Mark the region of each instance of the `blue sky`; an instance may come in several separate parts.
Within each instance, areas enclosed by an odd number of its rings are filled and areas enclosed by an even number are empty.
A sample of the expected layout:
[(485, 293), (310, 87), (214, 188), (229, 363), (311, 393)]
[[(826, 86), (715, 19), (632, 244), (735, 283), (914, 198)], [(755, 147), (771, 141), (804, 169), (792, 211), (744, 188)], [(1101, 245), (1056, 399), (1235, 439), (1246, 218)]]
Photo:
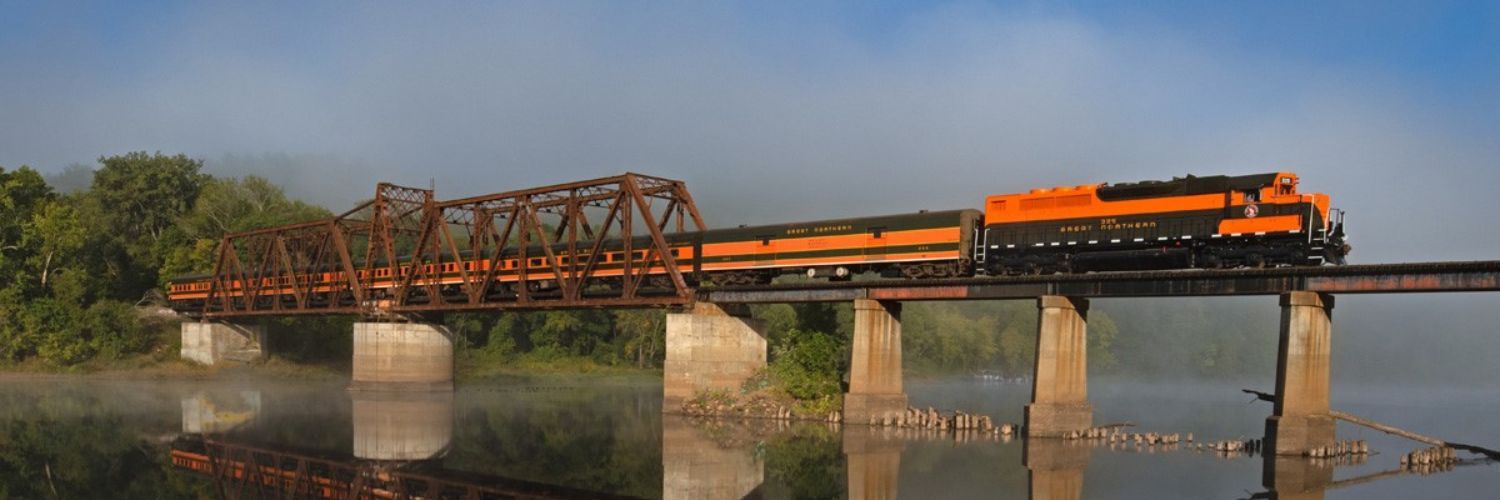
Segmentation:
[(635, 170), (686, 179), (710, 220), (719, 225), (980, 205), (983, 195), (1040, 186), (1290, 169), (1302, 173), (1308, 188), (1331, 192), (1357, 223), (1408, 226), (1408, 231), (1365, 232), (1367, 259), (1389, 260), (1433, 253), (1423, 242), (1449, 240), (1435, 257), (1492, 258), (1500, 235), (1470, 229), (1500, 207), (1489, 186), (1499, 185), (1500, 8), (1482, 2), (510, 2), (474, 3), (317, 2), (0, 2), (0, 166), (32, 165), (47, 171), (130, 150), (180, 151), (204, 159), (218, 175), (262, 174), (289, 185), (291, 193), (338, 207), (365, 196), (377, 180), (437, 185), (441, 195), (455, 197)]

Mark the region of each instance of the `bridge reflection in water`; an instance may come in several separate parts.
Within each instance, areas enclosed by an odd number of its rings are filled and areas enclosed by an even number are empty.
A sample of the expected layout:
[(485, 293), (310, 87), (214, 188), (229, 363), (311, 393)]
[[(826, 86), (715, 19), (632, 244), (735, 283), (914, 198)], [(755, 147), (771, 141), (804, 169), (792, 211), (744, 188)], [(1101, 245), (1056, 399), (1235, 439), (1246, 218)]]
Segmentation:
[(175, 468), (211, 478), (219, 498), (263, 497), (269, 494), (278, 498), (403, 499), (488, 499), (629, 498), (618, 495), (443, 468), (441, 461), (453, 440), (453, 392), (382, 392), (360, 391), (351, 393), (353, 449), (351, 454), (331, 453), (289, 446), (246, 442), (233, 431), (254, 422), (259, 413), (258, 403), (252, 413), (212, 411), (219, 407), (211, 396), (201, 394), (183, 400), (184, 432), (172, 444), (169, 458)]

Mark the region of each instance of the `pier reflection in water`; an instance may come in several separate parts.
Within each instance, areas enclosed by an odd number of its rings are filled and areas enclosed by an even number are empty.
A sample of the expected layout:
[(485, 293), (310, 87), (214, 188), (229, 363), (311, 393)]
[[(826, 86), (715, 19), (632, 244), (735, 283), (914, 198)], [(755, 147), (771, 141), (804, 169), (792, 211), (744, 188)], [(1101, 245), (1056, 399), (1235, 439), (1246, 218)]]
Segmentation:
[(1264, 460), (1263, 473), (1263, 485), (1269, 490), (1262, 497), (1277, 500), (1321, 500), (1325, 498), (1325, 491), (1333, 481), (1334, 466), (1324, 461), (1300, 457), (1265, 456)]
[(1088, 443), (1072, 440), (1037, 438), (1023, 440), (1023, 463), (1029, 472), (1028, 483), (1029, 498), (1033, 500), (1075, 500), (1083, 498), (1084, 473), (1089, 461), (1093, 446)]
[(847, 491), (850, 498), (878, 499), (883, 500), (897, 498), (902, 453), (906, 444), (898, 429), (851, 425), (842, 428), (842, 449), (846, 458)]
[(200, 391), (181, 399), (182, 417), (182, 433), (220, 433), (229, 431), (254, 422), (261, 410), (261, 393), (258, 389), (236, 390)]
[[(727, 421), (710, 425), (690, 421), (685, 417), (665, 415), (662, 421), (662, 497), (668, 500), (685, 499), (723, 500), (744, 498), (759, 488), (764, 480), (764, 461), (754, 452), (764, 430), (765, 422)], [(755, 424), (761, 424), (762, 429), (754, 429)]]
[(453, 437), (454, 397), (452, 391), (416, 391), (398, 392), (356, 391), (351, 393), (353, 444), (353, 455), (359, 459), (389, 461), (418, 461), (438, 458), (447, 452)]

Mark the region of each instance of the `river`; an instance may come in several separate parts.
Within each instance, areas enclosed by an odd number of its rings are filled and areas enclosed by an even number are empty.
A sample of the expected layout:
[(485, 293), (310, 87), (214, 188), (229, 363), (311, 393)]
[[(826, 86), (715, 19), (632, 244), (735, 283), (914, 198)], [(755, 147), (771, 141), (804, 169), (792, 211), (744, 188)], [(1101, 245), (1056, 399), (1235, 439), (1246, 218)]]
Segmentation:
[[(465, 491), (545, 497), (618, 496), (653, 498), (1084, 498), (1412, 498), (1491, 497), (1500, 489), (1500, 467), (1473, 461), (1443, 472), (1402, 472), (1398, 456), (1422, 445), (1340, 423), (1339, 438), (1368, 440), (1375, 454), (1339, 464), (1298, 459), (1267, 462), (1258, 456), (1200, 451), (1191, 446), (1149, 447), (973, 436), (963, 439), (926, 432), (760, 420), (736, 421), (662, 417), (659, 383), (609, 381), (468, 384), (449, 394), (397, 395), (347, 392), (341, 385), (248, 380), (229, 382), (108, 381), (96, 379), (14, 378), (0, 384), (0, 498), (212, 498), (250, 495), (256, 484), (303, 488), (304, 493), (333, 491), (354, 485), (454, 497)], [(1193, 433), (1198, 441), (1259, 437), (1271, 407), (1239, 392), (1245, 386), (1269, 387), (1269, 381), (1149, 383), (1096, 378), (1090, 388), (1096, 423), (1133, 422), (1138, 432)], [(1337, 409), (1455, 441), (1500, 447), (1500, 390), (1367, 387), (1335, 383), (1332, 405)], [(999, 422), (1019, 422), (1028, 386), (955, 379), (907, 383), (912, 405), (986, 413)]]

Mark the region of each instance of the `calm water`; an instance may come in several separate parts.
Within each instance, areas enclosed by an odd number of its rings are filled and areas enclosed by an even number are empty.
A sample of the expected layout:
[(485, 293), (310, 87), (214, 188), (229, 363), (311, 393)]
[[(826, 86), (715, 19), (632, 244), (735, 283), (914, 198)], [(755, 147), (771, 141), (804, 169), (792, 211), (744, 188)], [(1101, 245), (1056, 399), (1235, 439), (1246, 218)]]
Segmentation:
[[(202, 383), (71, 381), (9, 381), (0, 386), (0, 498), (208, 498), (255, 495), (252, 482), (280, 483), (336, 489), (364, 481), (378, 481), (381, 488), (456, 495), (470, 487), (499, 494), (523, 493), (559, 497), (616, 495), (652, 498), (807, 498), (899, 496), (905, 498), (1119, 498), (1267, 498), (1272, 481), (1283, 498), (1399, 498), (1494, 497), (1500, 489), (1500, 466), (1480, 464), (1432, 475), (1398, 474), (1398, 456), (1418, 445), (1340, 423), (1340, 438), (1367, 439), (1377, 452), (1362, 464), (1323, 469), (1298, 460), (1268, 466), (1258, 457), (1225, 458), (1198, 451), (1141, 451), (1070, 445), (1054, 441), (980, 440), (967, 442), (852, 427), (768, 422), (696, 421), (660, 415), (660, 385), (472, 385), (444, 395), (351, 394), (334, 385), (297, 385), (284, 382)], [(1270, 405), (1252, 402), (1237, 391), (1243, 384), (1146, 384), (1095, 379), (1090, 389), (1098, 423), (1132, 421), (1143, 431), (1193, 432), (1199, 440), (1259, 436)], [(1500, 446), (1500, 392), (1405, 388), (1364, 389), (1335, 384), (1335, 408), (1457, 441)], [(913, 405), (981, 411), (1001, 421), (1018, 421), (1029, 387), (955, 381), (907, 384)]]

